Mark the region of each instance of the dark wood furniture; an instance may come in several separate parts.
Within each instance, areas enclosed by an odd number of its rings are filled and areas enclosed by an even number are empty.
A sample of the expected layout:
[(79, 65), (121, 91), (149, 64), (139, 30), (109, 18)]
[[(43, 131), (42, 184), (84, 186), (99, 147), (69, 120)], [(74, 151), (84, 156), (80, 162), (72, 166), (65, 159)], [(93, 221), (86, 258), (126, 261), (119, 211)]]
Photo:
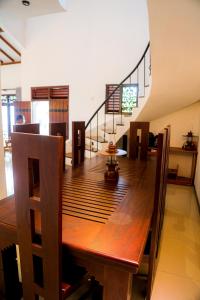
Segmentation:
[[(146, 160), (147, 158), (148, 149), (149, 127), (149, 122), (130, 122), (130, 128), (129, 147), (129, 158), (132, 159), (137, 159)], [(138, 130), (141, 130), (141, 143), (138, 139)]]
[(190, 177), (186, 177), (180, 176), (178, 174), (178, 169), (177, 172), (177, 176), (174, 178), (168, 178), (168, 183), (176, 184), (181, 185), (185, 185), (190, 186), (194, 184), (194, 179), (196, 167), (197, 157), (198, 152), (195, 150), (186, 150), (179, 147), (170, 147), (170, 152), (171, 154), (175, 154), (181, 156), (186, 156), (184, 157), (190, 156), (192, 160), (191, 169), (191, 173)]
[[(120, 174), (118, 182), (113, 184), (104, 182), (104, 175), (105, 163), (103, 158), (96, 157), (90, 160), (87, 160), (77, 168), (69, 168), (64, 176), (63, 182), (62, 205), (62, 239), (63, 249), (68, 249), (76, 262), (87, 269), (103, 286), (103, 300), (126, 300), (131, 299), (132, 284), (134, 284), (134, 279), (133, 274), (137, 273), (142, 259), (144, 249), (150, 228), (153, 212), (156, 162), (154, 157), (150, 157), (146, 161), (132, 160), (125, 158), (119, 158), (120, 168)], [(1, 241), (7, 244), (19, 243), (16, 228), (16, 213), (14, 197), (0, 201), (0, 229)]]
[(52, 123), (65, 122), (66, 124), (66, 137), (68, 140), (69, 134), (69, 130), (68, 126), (69, 122), (69, 88), (68, 84), (63, 86), (52, 86), (36, 87), (32, 87), (31, 90), (31, 100), (34, 101), (48, 101), (49, 103), (49, 122)]
[(165, 204), (166, 191), (166, 187), (167, 183), (166, 182), (168, 166), (169, 139), (170, 135), (169, 132), (169, 128), (165, 129), (163, 133), (159, 133), (158, 136), (157, 160), (156, 173), (155, 189), (154, 202), (154, 208), (151, 227), (150, 232), (150, 249), (148, 257), (148, 266), (147, 289), (147, 293), (146, 300), (151, 300), (151, 294), (156, 270), (157, 266), (157, 257), (158, 253), (161, 234), (163, 224)]
[(25, 124), (17, 124), (13, 126), (13, 132), (19, 132), (26, 133), (39, 134), (40, 132), (40, 124), (36, 123), (29, 123)]
[(75, 167), (79, 166), (82, 162), (83, 164), (85, 153), (85, 122), (83, 121), (73, 121), (72, 124), (72, 166)]
[(65, 155), (66, 143), (65, 145), (66, 139), (66, 126), (67, 126), (66, 122), (62, 122), (64, 123), (50, 123), (49, 126), (49, 133), (50, 135), (61, 136), (63, 137), (63, 170), (65, 170)]
[[(15, 198), (16, 218), (17, 232), (19, 245), (21, 264), (23, 295), (24, 299), (37, 299), (41, 296), (48, 300), (62, 299), (61, 272), (62, 219), (61, 192), (62, 173), (63, 145), (63, 139), (59, 137), (52, 137), (36, 135), (25, 135), (21, 133), (12, 133), (13, 160), (13, 167)], [(33, 183), (31, 176), (32, 159), (39, 161), (40, 178), (39, 191), (39, 195), (34, 195)], [(36, 222), (36, 218), (40, 218), (41, 226), (41, 232), (39, 240), (37, 237)], [(39, 277), (37, 271), (41, 272)], [(48, 177), (46, 173), (48, 169)]]
[[(38, 123), (30, 123), (26, 124), (18, 124), (13, 126), (13, 132), (29, 133), (34, 134), (39, 134), (40, 132), (40, 124)], [(33, 160), (30, 162), (32, 165), (32, 167), (30, 168), (32, 171), (32, 176), (34, 184), (38, 184), (39, 180), (39, 164), (38, 160)], [(21, 147), (23, 147), (23, 144), (21, 144)]]

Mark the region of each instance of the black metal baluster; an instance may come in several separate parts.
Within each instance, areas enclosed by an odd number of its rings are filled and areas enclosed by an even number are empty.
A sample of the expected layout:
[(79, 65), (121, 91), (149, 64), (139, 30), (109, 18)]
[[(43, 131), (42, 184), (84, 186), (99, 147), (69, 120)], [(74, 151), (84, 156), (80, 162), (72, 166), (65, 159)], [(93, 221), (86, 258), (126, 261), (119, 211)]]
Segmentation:
[(146, 80), (146, 54), (144, 57), (144, 94), (145, 94)]
[(91, 121), (90, 123), (90, 160), (91, 158), (91, 153), (92, 149), (91, 148), (92, 144), (91, 143), (92, 143), (91, 136)]
[[(121, 112), (121, 124), (120, 124), (122, 127), (122, 105), (123, 91), (123, 85), (121, 86), (121, 90), (120, 95), (121, 93), (120, 102), (121, 102), (120, 104), (121, 108), (120, 106)], [(131, 79), (131, 76), (130, 77)]]
[(113, 96), (113, 134), (114, 132), (114, 94)]
[(98, 111), (97, 113), (97, 153), (98, 151)]
[(105, 141), (106, 132), (106, 105), (105, 103), (104, 117), (104, 143), (106, 140)]

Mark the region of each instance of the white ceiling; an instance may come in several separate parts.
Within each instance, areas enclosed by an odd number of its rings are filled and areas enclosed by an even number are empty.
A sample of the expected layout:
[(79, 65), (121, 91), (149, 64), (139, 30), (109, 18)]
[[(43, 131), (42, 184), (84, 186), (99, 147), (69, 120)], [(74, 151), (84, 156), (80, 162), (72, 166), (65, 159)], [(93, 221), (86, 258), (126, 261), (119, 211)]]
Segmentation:
[(21, 0), (0, 0), (0, 10), (7, 11), (9, 15), (13, 15), (17, 17), (22, 19), (26, 19), (31, 17), (54, 13), (64, 11), (63, 4), (64, 1), (54, 0), (29, 0), (30, 2), (30, 6), (25, 6), (23, 5)]
[[(26, 19), (47, 14), (56, 13), (65, 11), (66, 4), (66, 0), (30, 0), (30, 6), (25, 6), (22, 4), (22, 0), (0, 0), (0, 28), (2, 28), (4, 32), (0, 32), (0, 35), (4, 38), (10, 43), (20, 52), (20, 50), (25, 44), (25, 25)], [(0, 38), (0, 62), (5, 64), (14, 62), (13, 61), (17, 62), (20, 61), (20, 55), (15, 52), (12, 48), (8, 46), (4, 40)]]
[[(19, 47), (14, 41), (8, 33), (4, 32), (0, 32), (0, 60), (1, 64), (7, 64), (15, 62), (19, 62), (21, 59), (20, 55), (16, 51), (20, 52), (20, 48)], [(17, 51), (13, 50), (16, 49)], [(7, 40), (8, 44), (6, 42)], [(11, 44), (12, 46), (12, 47), (10, 46)]]

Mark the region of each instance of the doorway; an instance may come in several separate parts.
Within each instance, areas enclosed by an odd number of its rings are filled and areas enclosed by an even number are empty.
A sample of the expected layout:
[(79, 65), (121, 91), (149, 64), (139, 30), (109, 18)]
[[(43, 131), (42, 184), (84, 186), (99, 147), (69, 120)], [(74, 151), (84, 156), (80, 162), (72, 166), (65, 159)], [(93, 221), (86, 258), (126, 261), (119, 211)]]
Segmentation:
[(40, 134), (44, 135), (48, 135), (49, 133), (49, 101), (32, 101), (32, 122), (35, 123), (39, 123), (40, 125)]
[(4, 144), (5, 142), (5, 141), (10, 139), (10, 135), (12, 131), (13, 133), (13, 126), (15, 122), (14, 111), (14, 103), (16, 100), (16, 96), (15, 94), (9, 95), (6, 94), (1, 96), (2, 104), (2, 120), (3, 136)]

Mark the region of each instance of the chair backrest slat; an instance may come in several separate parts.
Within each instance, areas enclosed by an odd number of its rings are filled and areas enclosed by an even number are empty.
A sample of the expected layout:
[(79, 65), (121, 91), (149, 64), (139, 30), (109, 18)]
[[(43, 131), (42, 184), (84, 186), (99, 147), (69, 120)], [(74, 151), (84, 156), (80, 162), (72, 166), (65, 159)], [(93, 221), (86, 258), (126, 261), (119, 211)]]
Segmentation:
[[(62, 173), (63, 145), (63, 139), (59, 137), (19, 133), (12, 133), (13, 159), (14, 186), (15, 196), (17, 224), (17, 229), (19, 244), (21, 263), (23, 294), (24, 299), (34, 300), (41, 295), (47, 300), (61, 299), (61, 260), (62, 230), (62, 212), (61, 195)], [(39, 161), (39, 189), (36, 193), (30, 186), (31, 174), (30, 170), (32, 166), (31, 162), (33, 159)]]

